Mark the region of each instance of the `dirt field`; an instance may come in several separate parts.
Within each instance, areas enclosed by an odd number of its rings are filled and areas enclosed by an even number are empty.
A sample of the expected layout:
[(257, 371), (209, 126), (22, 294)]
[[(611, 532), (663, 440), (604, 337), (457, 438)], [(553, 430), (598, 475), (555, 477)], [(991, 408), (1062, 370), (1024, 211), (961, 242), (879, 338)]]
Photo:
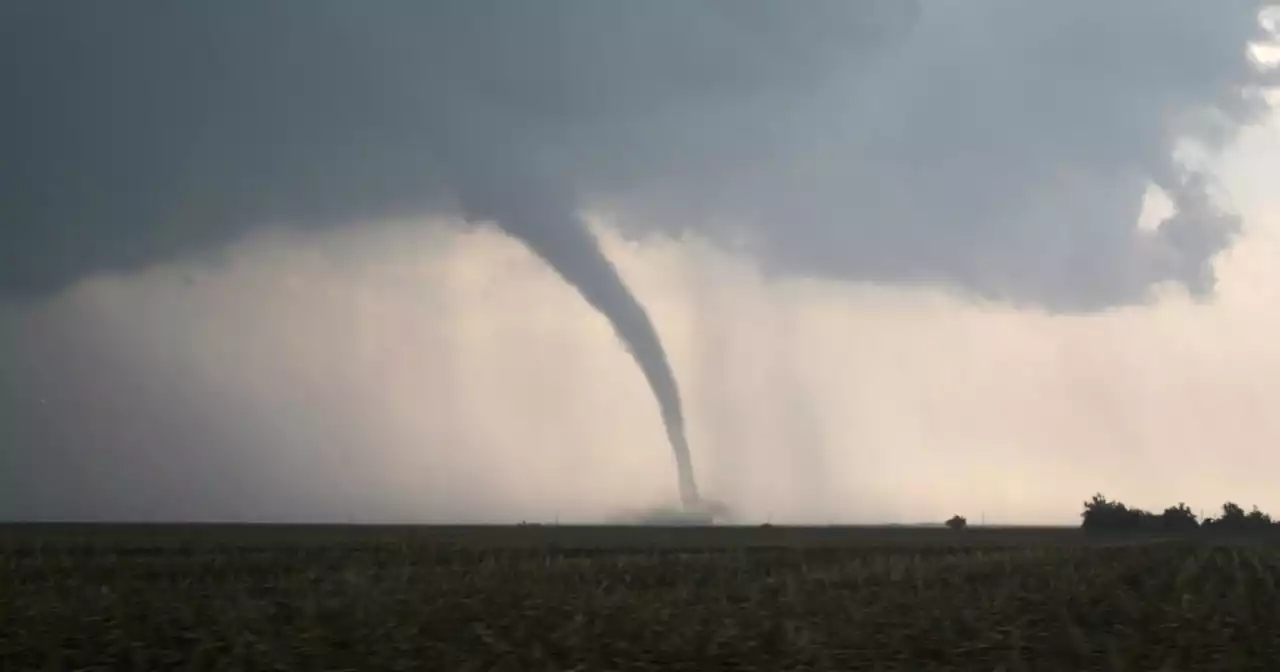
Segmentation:
[(0, 670), (170, 669), (317, 670), (580, 670), (993, 669), (1275, 670), (1280, 660), (1280, 609), (1276, 605), (1280, 552), (1274, 544), (1212, 544), (1181, 541), (1099, 542), (1071, 529), (787, 528), (191, 526), (58, 526), (0, 527)]

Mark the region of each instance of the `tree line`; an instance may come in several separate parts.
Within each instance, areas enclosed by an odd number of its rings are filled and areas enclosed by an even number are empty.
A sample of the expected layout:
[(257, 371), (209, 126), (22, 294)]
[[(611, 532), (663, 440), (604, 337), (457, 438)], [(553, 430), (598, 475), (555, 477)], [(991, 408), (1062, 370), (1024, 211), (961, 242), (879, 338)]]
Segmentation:
[(1273, 521), (1272, 517), (1255, 506), (1247, 512), (1239, 505), (1229, 501), (1223, 504), (1217, 516), (1200, 519), (1192, 510), (1183, 503), (1168, 507), (1162, 513), (1155, 513), (1126, 505), (1120, 501), (1108, 499), (1100, 493), (1084, 503), (1081, 526), (1087, 531), (1110, 532), (1148, 532), (1185, 533), (1199, 531), (1211, 531), (1237, 533), (1280, 531), (1280, 523)]
[[(1240, 505), (1229, 501), (1223, 504), (1218, 516), (1201, 518), (1183, 503), (1168, 507), (1159, 513), (1128, 506), (1117, 500), (1111, 500), (1100, 494), (1096, 494), (1084, 504), (1081, 526), (1085, 531), (1104, 533), (1171, 533), (1180, 534), (1204, 531), (1208, 532), (1235, 533), (1280, 532), (1280, 521), (1274, 521), (1271, 516), (1254, 506), (1247, 513)], [(967, 519), (957, 514), (944, 523), (951, 529), (963, 529), (967, 527)]]

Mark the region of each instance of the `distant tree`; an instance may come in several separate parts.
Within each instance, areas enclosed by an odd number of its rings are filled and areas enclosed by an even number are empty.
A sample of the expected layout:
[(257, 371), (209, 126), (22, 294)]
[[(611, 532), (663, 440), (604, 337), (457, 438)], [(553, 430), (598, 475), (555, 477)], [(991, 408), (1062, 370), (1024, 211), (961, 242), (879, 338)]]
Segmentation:
[(1240, 506), (1233, 502), (1228, 501), (1222, 505), (1222, 512), (1219, 522), (1232, 523), (1238, 525), (1242, 524), (1246, 517), (1246, 513)]
[(1212, 531), (1228, 533), (1252, 533), (1263, 532), (1276, 529), (1276, 524), (1270, 515), (1260, 510), (1257, 506), (1253, 506), (1247, 514), (1240, 506), (1232, 502), (1227, 502), (1222, 505), (1222, 512), (1217, 518), (1204, 521), (1204, 527)]
[(964, 516), (956, 515), (949, 519), (945, 523), (947, 527), (954, 530), (965, 529), (967, 526), (967, 520)]
[(1203, 524), (1204, 528), (1213, 531), (1235, 533), (1246, 531), (1250, 525), (1248, 514), (1236, 503), (1229, 501), (1223, 504), (1218, 517), (1205, 520)]
[(1159, 530), (1162, 526), (1163, 516), (1156, 516), (1144, 510), (1128, 507), (1121, 502), (1110, 500), (1099, 493), (1084, 503), (1084, 510), (1082, 514), (1082, 528), (1088, 531), (1103, 532), (1134, 532)]
[(1160, 528), (1167, 532), (1186, 532), (1193, 531), (1199, 528), (1199, 522), (1197, 516), (1181, 501), (1178, 505), (1166, 508), (1160, 517)]
[(1252, 529), (1256, 529), (1260, 530), (1269, 528), (1274, 524), (1270, 515), (1261, 511), (1254, 505), (1246, 516), (1246, 526)]
[(1099, 493), (1084, 503), (1084, 510), (1082, 514), (1082, 527), (1087, 530), (1094, 531), (1117, 531), (1131, 527), (1133, 517), (1127, 506), (1120, 502), (1107, 499), (1103, 494)]

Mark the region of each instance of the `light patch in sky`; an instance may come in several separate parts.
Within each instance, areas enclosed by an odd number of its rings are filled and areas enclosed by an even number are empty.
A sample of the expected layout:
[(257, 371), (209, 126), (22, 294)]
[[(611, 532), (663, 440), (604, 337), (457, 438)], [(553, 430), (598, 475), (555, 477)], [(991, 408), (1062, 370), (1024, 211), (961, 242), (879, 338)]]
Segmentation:
[(1153, 231), (1159, 226), (1160, 222), (1174, 213), (1175, 209), (1172, 202), (1164, 192), (1154, 184), (1149, 184), (1145, 193), (1142, 206), (1142, 211), (1138, 223), (1139, 229)]

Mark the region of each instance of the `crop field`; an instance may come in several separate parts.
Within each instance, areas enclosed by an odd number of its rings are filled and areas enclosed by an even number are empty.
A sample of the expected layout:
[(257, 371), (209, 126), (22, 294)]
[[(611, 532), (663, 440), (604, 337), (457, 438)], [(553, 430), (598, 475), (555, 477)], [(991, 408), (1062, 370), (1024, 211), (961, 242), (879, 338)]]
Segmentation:
[(590, 670), (1280, 670), (1280, 544), (1174, 540), (1100, 542), (1069, 529), (751, 528), (408, 527), (156, 526), (0, 526), (0, 670)]

